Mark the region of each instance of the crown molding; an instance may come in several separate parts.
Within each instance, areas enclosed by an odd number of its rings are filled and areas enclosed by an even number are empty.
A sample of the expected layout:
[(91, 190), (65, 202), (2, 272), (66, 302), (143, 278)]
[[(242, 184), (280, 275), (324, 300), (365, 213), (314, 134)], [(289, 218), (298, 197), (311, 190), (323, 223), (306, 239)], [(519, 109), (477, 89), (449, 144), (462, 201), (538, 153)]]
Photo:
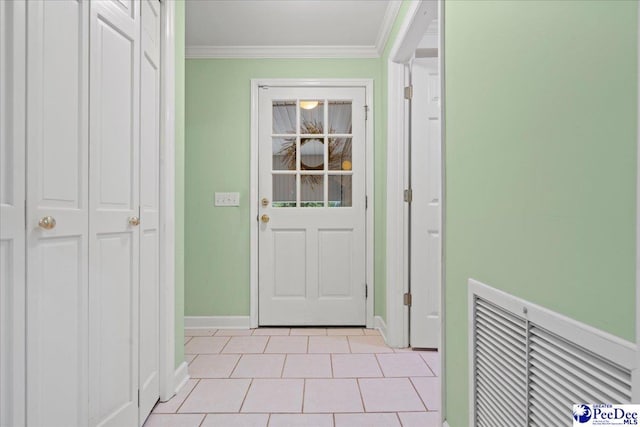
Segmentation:
[(394, 23), (402, 3), (402, 1), (393, 0), (388, 2), (387, 8), (376, 40), (376, 45), (375, 45), (378, 56), (382, 56), (384, 50), (391, 32)]
[(379, 57), (377, 46), (187, 46), (185, 50), (185, 58), (190, 59), (238, 58), (375, 58)]

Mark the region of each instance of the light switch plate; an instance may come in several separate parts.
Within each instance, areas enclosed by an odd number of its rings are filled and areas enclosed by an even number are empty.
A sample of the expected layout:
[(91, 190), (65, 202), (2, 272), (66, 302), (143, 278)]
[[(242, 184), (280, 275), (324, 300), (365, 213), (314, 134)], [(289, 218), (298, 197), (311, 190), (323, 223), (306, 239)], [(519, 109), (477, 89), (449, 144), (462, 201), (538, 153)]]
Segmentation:
[(239, 192), (215, 192), (215, 201), (214, 199), (215, 206), (239, 206), (240, 198)]

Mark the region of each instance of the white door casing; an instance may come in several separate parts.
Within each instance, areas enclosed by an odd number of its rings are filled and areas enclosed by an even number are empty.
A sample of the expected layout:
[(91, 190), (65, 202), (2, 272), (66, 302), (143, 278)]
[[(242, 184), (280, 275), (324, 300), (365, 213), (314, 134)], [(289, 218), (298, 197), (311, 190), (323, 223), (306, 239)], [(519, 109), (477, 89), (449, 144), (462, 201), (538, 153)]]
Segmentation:
[[(88, 25), (88, 2), (70, 2), (27, 1), (27, 70), (27, 307), (27, 418), (29, 425), (86, 426), (87, 412), (87, 321), (88, 191), (87, 187), (88, 159)], [(38, 225), (48, 215), (57, 222), (50, 230)], [(61, 393), (61, 385), (67, 385)]]
[[(364, 88), (331, 88), (265, 87), (259, 91), (259, 139), (258, 144), (259, 170), (258, 209), (260, 220), (258, 224), (259, 257), (259, 325), (364, 325), (366, 321), (366, 217), (365, 213), (366, 193), (365, 114), (366, 96)], [(351, 143), (352, 154), (348, 163), (329, 156), (329, 144)], [(333, 111), (338, 108), (350, 105), (352, 127), (341, 129)], [(292, 158), (293, 164), (284, 165), (278, 155), (287, 143), (293, 143), (293, 151), (301, 154)], [(312, 110), (297, 108), (301, 100), (320, 100), (320, 104)], [(301, 127), (306, 123), (321, 124), (319, 131)], [(268, 221), (262, 221), (263, 214)]]
[(139, 425), (143, 424), (159, 397), (160, 392), (159, 373), (159, 318), (160, 314), (159, 261), (159, 246), (160, 242), (159, 213), (160, 191), (159, 187), (160, 149), (160, 18), (161, 7), (159, 0), (142, 0), (141, 5), (141, 41), (140, 88), (140, 304), (139, 349), (139, 380), (140, 396)]
[(440, 122), (440, 95), (439, 66), (437, 58), (417, 58), (412, 61), (411, 70), (411, 81), (413, 88), (413, 94), (411, 102), (411, 186), (412, 190), (411, 215), (411, 264), (410, 277), (412, 300), (410, 311), (410, 343), (411, 347), (430, 348), (439, 348), (440, 339), (441, 246), (441, 175)]
[(25, 283), (25, 202), (26, 198), (25, 179), (25, 81), (26, 47), (25, 43), (26, 5), (20, 1), (1, 1), (0, 6), (0, 108), (0, 426), (25, 426)]
[(129, 0), (118, 2), (92, 2), (90, 18), (91, 51), (90, 62), (90, 200), (89, 355), (91, 403), (89, 421), (90, 426), (115, 426), (134, 425), (138, 423), (138, 408), (139, 258), (139, 188), (140, 146), (139, 142), (140, 18), (140, 1)]

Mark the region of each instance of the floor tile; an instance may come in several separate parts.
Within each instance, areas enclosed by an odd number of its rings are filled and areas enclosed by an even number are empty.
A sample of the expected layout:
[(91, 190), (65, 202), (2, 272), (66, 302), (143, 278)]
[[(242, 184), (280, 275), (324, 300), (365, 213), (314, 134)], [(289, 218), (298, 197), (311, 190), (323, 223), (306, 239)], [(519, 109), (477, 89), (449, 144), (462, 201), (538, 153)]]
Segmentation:
[(175, 396), (166, 402), (161, 402), (157, 403), (153, 410), (153, 413), (173, 413), (177, 412), (180, 406), (198, 383), (198, 380), (190, 379), (178, 392)]
[(401, 421), (403, 427), (441, 427), (440, 418), (440, 412), (399, 412), (398, 415)]
[(351, 350), (352, 353), (393, 353), (393, 350), (389, 347), (386, 344), (381, 336), (352, 336), (348, 337)]
[(302, 400), (304, 384), (304, 380), (300, 379), (255, 379), (252, 383), (242, 408), (243, 413), (251, 412), (256, 413), (296, 413), (302, 411)]
[(215, 334), (215, 336), (247, 336), (252, 335), (253, 331), (252, 329), (219, 329)]
[(286, 358), (283, 374), (283, 378), (332, 378), (332, 373), (330, 354), (289, 354)]
[(269, 419), (269, 414), (208, 414), (200, 427), (266, 427)]
[(185, 336), (193, 337), (196, 336), (213, 336), (217, 330), (215, 329), (201, 329), (193, 328), (191, 329), (185, 329)]
[(364, 335), (363, 329), (361, 328), (328, 328), (327, 331), (327, 335), (332, 336), (339, 336), (360, 335)]
[(206, 354), (219, 353), (227, 343), (230, 339), (227, 337), (193, 337), (185, 346), (185, 354)]
[(309, 353), (350, 353), (347, 337), (343, 336), (309, 336)]
[(238, 412), (251, 382), (249, 379), (202, 379), (198, 384), (180, 408), (179, 413), (234, 412)]
[(292, 328), (289, 334), (293, 336), (296, 335), (312, 336), (319, 335), (327, 335), (327, 329), (325, 328)]
[(396, 413), (362, 413), (360, 414), (335, 414), (335, 427), (402, 427)]
[(333, 427), (333, 418), (332, 414), (272, 414), (269, 423), (269, 427)]
[(307, 353), (308, 338), (307, 336), (271, 336), (264, 353)]
[(184, 359), (187, 364), (190, 364), (197, 356), (198, 355), (192, 354), (185, 354)]
[(378, 354), (377, 357), (385, 377), (390, 377), (433, 376), (433, 374), (425, 362), (420, 355), (413, 353), (392, 353), (388, 354)]
[(440, 359), (439, 355), (437, 351), (423, 351), (418, 353), (425, 361), (435, 376), (440, 376)]
[(333, 372), (334, 378), (355, 378), (378, 377), (383, 377), (382, 373), (376, 358), (374, 354), (332, 354)]
[(364, 329), (364, 334), (367, 335), (373, 335), (378, 336), (380, 335), (380, 331), (376, 329)]
[(378, 379), (358, 379), (364, 403), (366, 412), (388, 412), (411, 411), (424, 411), (425, 407), (409, 379), (405, 378), (382, 378)]
[(305, 381), (304, 405), (303, 410), (307, 413), (327, 413), (350, 412), (363, 412), (363, 407), (356, 379), (309, 379)]
[(231, 376), (234, 378), (281, 378), (285, 359), (285, 354), (245, 354), (241, 358)]
[(262, 353), (270, 337), (250, 336), (234, 336), (229, 339), (229, 341), (222, 351), (222, 353)]
[(193, 378), (228, 378), (236, 365), (241, 355), (222, 355), (218, 354), (214, 355), (202, 354), (197, 357), (191, 364), (189, 367), (189, 375)]
[(256, 336), (284, 336), (289, 335), (290, 331), (290, 328), (258, 328), (253, 330), (253, 335)]
[(199, 427), (205, 414), (151, 414), (147, 419), (143, 425), (143, 427)]
[(429, 411), (439, 411), (441, 406), (441, 397), (440, 378), (434, 377), (412, 377), (411, 380), (423, 401), (423, 402)]

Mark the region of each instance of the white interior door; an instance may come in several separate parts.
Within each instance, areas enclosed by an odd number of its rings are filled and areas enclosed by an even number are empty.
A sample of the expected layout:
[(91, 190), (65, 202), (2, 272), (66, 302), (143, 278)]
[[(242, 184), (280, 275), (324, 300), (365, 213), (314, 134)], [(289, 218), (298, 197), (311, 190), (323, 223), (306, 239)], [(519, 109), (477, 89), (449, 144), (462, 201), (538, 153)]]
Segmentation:
[(139, 169), (140, 131), (139, 127), (140, 31), (140, 2), (134, 0), (91, 2), (90, 25), (91, 46), (90, 65), (90, 243), (89, 312), (90, 337), (89, 350), (90, 426), (131, 426), (138, 423), (138, 396), (139, 270)]
[(259, 206), (259, 325), (362, 325), (366, 324), (365, 275), (366, 222), (365, 143), (365, 88), (306, 88), (262, 87), (259, 96)]
[(1, 1), (0, 6), (0, 100), (0, 427), (25, 426), (25, 264), (25, 117), (25, 30), (26, 26), (25, 3), (21, 1)]
[(140, 105), (140, 263), (140, 280), (139, 373), (140, 400), (139, 425), (143, 424), (159, 397), (159, 243), (160, 239), (159, 220), (159, 207), (160, 91), (160, 0), (142, 0), (141, 5), (141, 22)]
[(27, 131), (27, 378), (27, 421), (32, 426), (85, 426), (87, 418), (87, 334), (88, 197), (87, 180), (88, 140), (88, 18), (88, 3), (73, 1), (43, 1), (26, 1), (28, 18)]
[(438, 348), (440, 333), (441, 252), (441, 159), (440, 136), (441, 129), (440, 114), (440, 84), (438, 66), (438, 58), (418, 58), (413, 61), (411, 72), (413, 95), (411, 102), (411, 183), (413, 195), (411, 206), (411, 285), (412, 303), (410, 311), (410, 343), (411, 347)]

